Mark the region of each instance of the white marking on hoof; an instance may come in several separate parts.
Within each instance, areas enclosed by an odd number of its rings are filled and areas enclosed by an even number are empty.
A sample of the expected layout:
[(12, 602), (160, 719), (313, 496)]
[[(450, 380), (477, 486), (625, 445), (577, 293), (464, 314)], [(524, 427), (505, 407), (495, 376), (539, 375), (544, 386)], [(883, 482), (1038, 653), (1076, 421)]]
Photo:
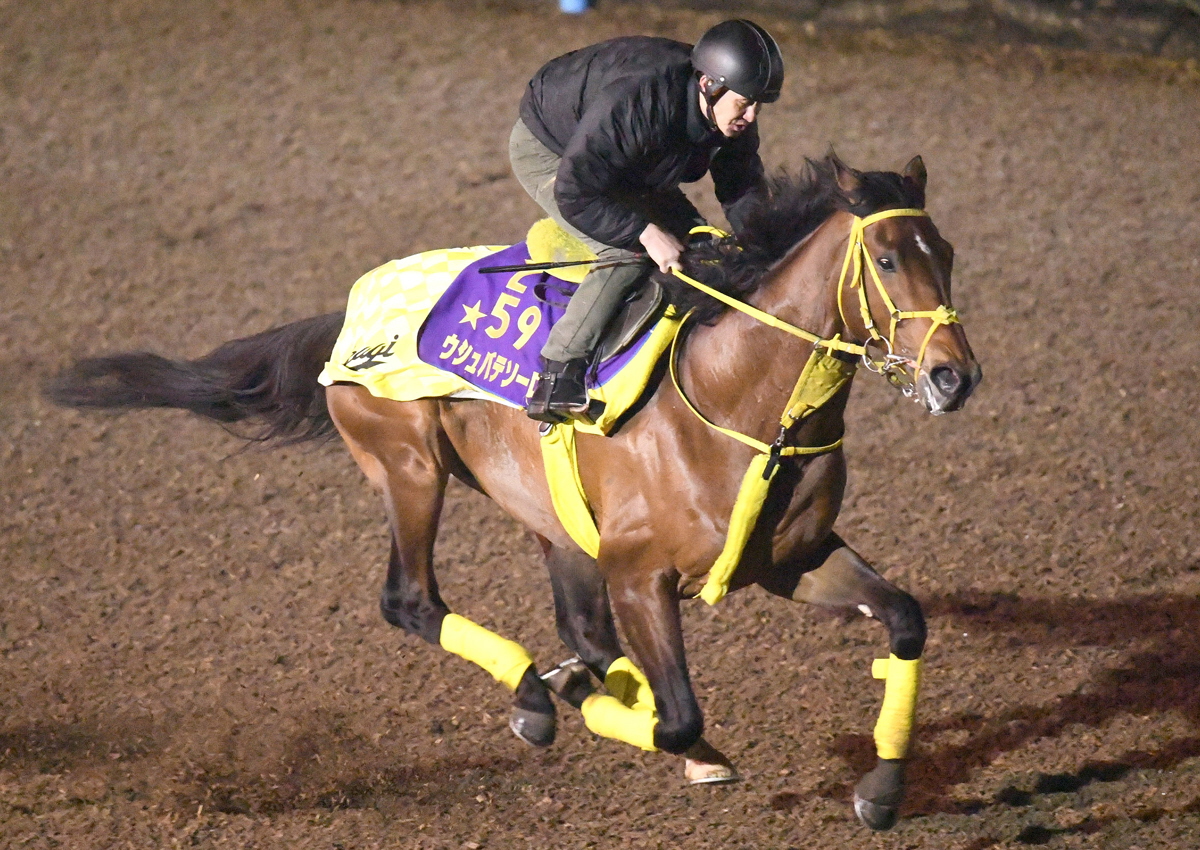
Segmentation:
[(689, 759), (685, 759), (685, 779), (689, 785), (716, 784), (724, 784), (737, 782), (742, 779), (731, 765), (713, 764)]

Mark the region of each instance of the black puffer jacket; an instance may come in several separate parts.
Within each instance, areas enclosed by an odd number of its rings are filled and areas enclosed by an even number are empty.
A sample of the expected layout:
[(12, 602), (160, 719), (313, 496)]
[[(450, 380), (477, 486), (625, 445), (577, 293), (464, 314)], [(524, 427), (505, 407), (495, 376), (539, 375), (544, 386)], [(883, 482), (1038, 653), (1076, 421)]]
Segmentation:
[(691, 46), (664, 38), (624, 37), (589, 46), (549, 61), (530, 81), (520, 107), (520, 117), (534, 135), (562, 159), (554, 192), (560, 211), (571, 224), (602, 243), (632, 249), (649, 221), (620, 199), (673, 188), (712, 172), (717, 198), (736, 231), (746, 202), (763, 186), (763, 166), (758, 154), (759, 138), (755, 124), (734, 140), (711, 128), (701, 111), (697, 82), (690, 60)]

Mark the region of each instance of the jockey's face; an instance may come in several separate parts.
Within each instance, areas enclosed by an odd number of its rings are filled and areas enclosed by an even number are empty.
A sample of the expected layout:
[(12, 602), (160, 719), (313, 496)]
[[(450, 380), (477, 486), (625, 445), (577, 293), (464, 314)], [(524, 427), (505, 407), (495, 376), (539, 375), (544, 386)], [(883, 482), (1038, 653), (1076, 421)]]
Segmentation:
[[(726, 90), (713, 106), (712, 116), (719, 131), (727, 137), (732, 138), (743, 134), (756, 119), (761, 104), (730, 90)], [(707, 81), (707, 77), (702, 77), (702, 87)], [(703, 106), (705, 97), (701, 96)]]

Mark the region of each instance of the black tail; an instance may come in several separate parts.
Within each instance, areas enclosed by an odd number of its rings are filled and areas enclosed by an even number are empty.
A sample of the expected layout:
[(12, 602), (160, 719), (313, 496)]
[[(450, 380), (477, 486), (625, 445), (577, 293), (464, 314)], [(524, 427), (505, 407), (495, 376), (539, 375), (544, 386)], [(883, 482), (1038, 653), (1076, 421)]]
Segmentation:
[(45, 385), (45, 395), (55, 403), (70, 407), (118, 409), (131, 408), (181, 408), (225, 424), (251, 419), (260, 421), (259, 429), (238, 435), (253, 441), (282, 440), (286, 445), (328, 436), (335, 430), (326, 406), (324, 388), (316, 381), (334, 346), (345, 316), (340, 312), (307, 319), (224, 344), (203, 357), (190, 361), (170, 360), (151, 353), (135, 352), (82, 360)]

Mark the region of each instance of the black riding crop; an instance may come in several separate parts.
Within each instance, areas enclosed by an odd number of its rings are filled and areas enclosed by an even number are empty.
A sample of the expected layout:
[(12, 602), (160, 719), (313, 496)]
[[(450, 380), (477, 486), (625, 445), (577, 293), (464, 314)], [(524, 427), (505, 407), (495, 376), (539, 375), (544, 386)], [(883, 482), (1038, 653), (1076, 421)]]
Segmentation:
[(623, 260), (605, 261), (598, 259), (517, 264), (504, 266), (496, 266), (480, 268), (479, 273), (485, 274), (524, 271), (538, 271), (589, 264), (603, 263), (607, 265), (620, 265), (644, 262), (648, 258), (644, 255), (638, 255), (633, 258)]

